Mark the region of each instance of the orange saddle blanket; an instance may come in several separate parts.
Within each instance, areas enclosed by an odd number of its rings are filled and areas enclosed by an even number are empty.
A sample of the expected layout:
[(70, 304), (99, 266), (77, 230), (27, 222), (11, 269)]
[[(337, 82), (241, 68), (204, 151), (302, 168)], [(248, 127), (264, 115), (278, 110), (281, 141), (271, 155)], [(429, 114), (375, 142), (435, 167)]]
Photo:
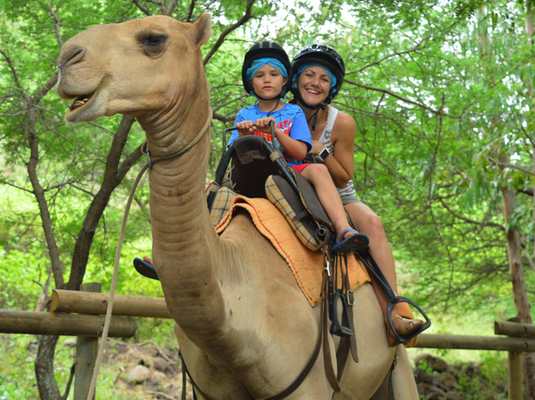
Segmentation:
[[(318, 305), (321, 295), (322, 276), (324, 263), (324, 255), (318, 251), (314, 252), (305, 247), (296, 236), (288, 222), (282, 214), (269, 200), (262, 198), (249, 198), (238, 194), (234, 199), (229, 211), (221, 220), (215, 229), (218, 234), (222, 233), (229, 224), (237, 208), (247, 211), (259, 232), (271, 242), (274, 247), (283, 258), (291, 270), (301, 290), (311, 306)], [(348, 266), (351, 289), (370, 281), (369, 275), (363, 266), (351, 254), (348, 258)]]

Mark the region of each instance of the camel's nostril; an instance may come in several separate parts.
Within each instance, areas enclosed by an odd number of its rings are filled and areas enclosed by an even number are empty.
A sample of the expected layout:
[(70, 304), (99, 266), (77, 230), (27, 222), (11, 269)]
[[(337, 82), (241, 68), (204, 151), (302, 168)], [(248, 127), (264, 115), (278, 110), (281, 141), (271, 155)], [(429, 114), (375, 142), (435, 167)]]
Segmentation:
[(82, 61), (86, 52), (86, 49), (78, 46), (75, 46), (68, 49), (61, 54), (59, 61), (59, 67), (62, 68), (66, 66), (72, 65)]

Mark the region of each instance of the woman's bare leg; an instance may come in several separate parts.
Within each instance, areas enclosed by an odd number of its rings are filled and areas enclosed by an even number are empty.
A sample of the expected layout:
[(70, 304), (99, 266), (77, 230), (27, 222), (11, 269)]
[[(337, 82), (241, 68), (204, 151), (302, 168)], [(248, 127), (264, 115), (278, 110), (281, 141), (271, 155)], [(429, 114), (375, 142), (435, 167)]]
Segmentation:
[(372, 256), (382, 271), (391, 287), (396, 293), (398, 292), (396, 275), (395, 270), (395, 262), (391, 246), (387, 239), (383, 224), (379, 216), (365, 204), (361, 202), (354, 202), (344, 205), (347, 211), (353, 224), (363, 233), (368, 236), (370, 243), (370, 251)]
[[(360, 231), (368, 236), (370, 243), (370, 253), (378, 265), (394, 292), (398, 293), (394, 256), (380, 217), (370, 208), (362, 202), (353, 202), (345, 206), (353, 224), (357, 226)], [(424, 321), (418, 320), (414, 320), (402, 317), (403, 314), (400, 302), (394, 307), (393, 322), (396, 330), (401, 334), (406, 335), (419, 328)], [(381, 302), (386, 300), (379, 299)]]

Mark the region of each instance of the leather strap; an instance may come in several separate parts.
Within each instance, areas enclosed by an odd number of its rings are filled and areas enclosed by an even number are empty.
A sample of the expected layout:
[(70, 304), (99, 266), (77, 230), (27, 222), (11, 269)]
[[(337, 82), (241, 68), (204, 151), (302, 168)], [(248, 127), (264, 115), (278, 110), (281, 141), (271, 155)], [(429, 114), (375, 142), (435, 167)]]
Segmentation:
[(324, 367), (327, 378), (331, 386), (335, 392), (339, 392), (341, 389), (335, 373), (332, 361), (332, 354), (330, 349), (329, 340), (328, 311), (327, 313), (328, 305), (328, 280), (329, 278), (327, 270), (324, 274), (322, 307), (320, 312), (323, 341)]
[(149, 148), (148, 147), (148, 143), (144, 143), (143, 150), (149, 157), (149, 168), (153, 168), (151, 167), (158, 162), (170, 160), (178, 158), (186, 153), (198, 143), (204, 136), (209, 130), (210, 125), (212, 120), (212, 111), (210, 108), (209, 110), (207, 118), (203, 127), (192, 140), (192, 141), (182, 148), (175, 152), (169, 154), (165, 154), (157, 158), (151, 157)]
[[(318, 337), (312, 354), (304, 368), (291, 384), (286, 389), (274, 396), (270, 397), (264, 400), (281, 400), (287, 397), (291, 394), (301, 385), (312, 369), (318, 357), (322, 344), (322, 331), (320, 326)], [(186, 374), (189, 378), (193, 388), (195, 397), (195, 391), (199, 392), (206, 400), (216, 400), (209, 396), (200, 389), (193, 379), (187, 368), (186, 364), (180, 351), (179, 356), (181, 360), (183, 374)], [(185, 386), (183, 384), (183, 395), (184, 397)]]

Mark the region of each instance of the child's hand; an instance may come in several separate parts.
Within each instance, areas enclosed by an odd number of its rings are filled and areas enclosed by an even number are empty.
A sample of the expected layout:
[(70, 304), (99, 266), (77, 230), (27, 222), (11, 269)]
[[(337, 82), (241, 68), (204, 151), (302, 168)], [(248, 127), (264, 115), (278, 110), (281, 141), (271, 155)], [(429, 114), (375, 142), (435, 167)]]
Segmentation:
[(261, 118), (256, 120), (255, 124), (258, 129), (262, 131), (267, 133), (271, 133), (271, 123), (275, 124), (275, 119), (272, 117), (264, 117), (266, 118)]
[(252, 121), (248, 120), (246, 121), (242, 121), (236, 124), (236, 128), (238, 131), (239, 136), (244, 136), (253, 134), (255, 127)]

